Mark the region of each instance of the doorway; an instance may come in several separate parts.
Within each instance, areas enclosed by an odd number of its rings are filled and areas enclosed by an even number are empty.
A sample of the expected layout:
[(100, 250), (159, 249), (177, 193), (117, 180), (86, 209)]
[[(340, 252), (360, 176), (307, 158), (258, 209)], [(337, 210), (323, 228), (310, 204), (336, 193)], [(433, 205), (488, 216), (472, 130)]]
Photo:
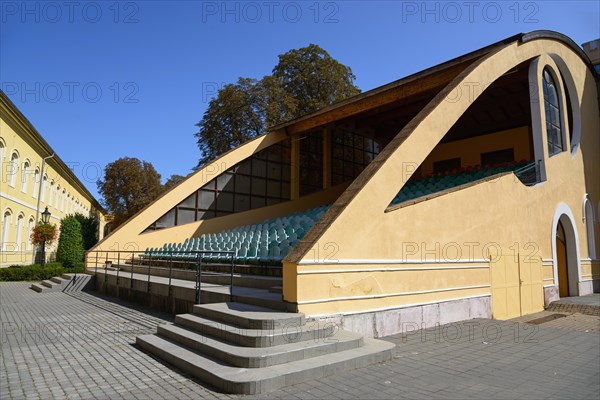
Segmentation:
[(567, 263), (567, 246), (565, 232), (564, 228), (561, 222), (559, 221), (557, 226), (556, 235), (556, 245), (557, 267), (558, 276), (559, 294), (561, 298), (569, 296), (569, 281)]

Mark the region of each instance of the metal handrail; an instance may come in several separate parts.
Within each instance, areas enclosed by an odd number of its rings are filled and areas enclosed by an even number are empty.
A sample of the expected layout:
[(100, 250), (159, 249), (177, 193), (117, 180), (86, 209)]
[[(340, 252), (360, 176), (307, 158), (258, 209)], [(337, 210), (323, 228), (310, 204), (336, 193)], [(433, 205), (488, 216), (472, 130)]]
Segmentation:
[[(134, 276), (136, 253), (140, 262), (138, 268), (147, 263), (147, 285), (146, 292), (150, 294), (151, 284), (151, 271), (154, 266), (152, 261), (168, 262), (169, 268), (168, 292), (170, 297), (172, 297), (172, 276), (174, 256), (178, 254), (187, 255), (194, 255), (191, 257), (182, 257), (182, 260), (188, 262), (195, 260), (196, 271), (195, 294), (196, 303), (199, 304), (201, 299), (201, 284), (203, 261), (205, 255), (215, 254), (227, 256), (231, 259), (230, 278), (230, 301), (233, 301), (234, 291), (234, 278), (235, 262), (237, 253), (233, 251), (205, 250), (188, 250), (190, 251), (176, 250), (160, 251), (161, 254), (168, 254), (167, 256), (153, 257), (158, 252), (154, 252), (130, 250), (90, 250), (84, 252), (84, 259), (86, 262), (90, 260), (94, 261), (94, 274), (97, 280), (98, 268), (98, 264), (104, 262), (104, 269), (106, 270), (113, 260), (117, 261), (116, 277), (117, 281), (117, 286), (119, 286), (119, 275), (121, 260), (125, 263), (131, 262), (130, 288), (133, 288), (133, 274)], [(104, 273), (104, 282), (107, 283), (108, 273)], [(104, 254), (104, 260), (99, 261)], [(123, 253), (125, 256), (121, 257)]]

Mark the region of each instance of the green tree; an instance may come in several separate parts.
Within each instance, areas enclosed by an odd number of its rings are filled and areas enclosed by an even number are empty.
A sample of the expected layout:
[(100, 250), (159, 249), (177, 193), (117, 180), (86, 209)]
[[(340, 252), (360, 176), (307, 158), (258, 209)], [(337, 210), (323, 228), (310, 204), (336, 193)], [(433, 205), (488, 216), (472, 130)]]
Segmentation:
[(83, 259), (83, 239), (81, 225), (75, 216), (69, 215), (62, 219), (58, 244), (56, 255), (56, 261), (61, 262), (64, 267), (75, 267), (82, 263)]
[(98, 189), (103, 198), (104, 206), (115, 216), (110, 226), (113, 230), (158, 197), (164, 191), (160, 181), (160, 176), (151, 163), (134, 158), (124, 157), (110, 163), (105, 167), (104, 174), (104, 179), (97, 182)]
[(169, 177), (165, 183), (164, 188), (166, 192), (176, 186), (184, 180), (187, 178), (185, 177), (180, 175), (174, 174)]
[(361, 92), (353, 83), (355, 78), (350, 68), (343, 65), (334, 59), (324, 50), (316, 45), (312, 44), (307, 47), (290, 51), (279, 56), (279, 62), (270, 75), (258, 80), (250, 78), (239, 78), (237, 83), (225, 85), (210, 102), (201, 121), (197, 124), (199, 131), (195, 135), (202, 154), (197, 167), (201, 166), (252, 138), (265, 133), (268, 127), (275, 125), (311, 112)]
[(86, 216), (80, 213), (73, 214), (80, 224), (81, 228), (83, 241), (83, 246), (85, 250), (88, 250), (94, 246), (98, 241), (99, 219), (95, 216)]
[(295, 117), (316, 111), (322, 108), (360, 93), (360, 89), (354, 85), (355, 76), (352, 72), (351, 68), (340, 63), (329, 55), (326, 51), (316, 44), (312, 44), (303, 48), (291, 50), (279, 56), (279, 61), (271, 73), (277, 79), (283, 90), (294, 99), (294, 106), (290, 113)]

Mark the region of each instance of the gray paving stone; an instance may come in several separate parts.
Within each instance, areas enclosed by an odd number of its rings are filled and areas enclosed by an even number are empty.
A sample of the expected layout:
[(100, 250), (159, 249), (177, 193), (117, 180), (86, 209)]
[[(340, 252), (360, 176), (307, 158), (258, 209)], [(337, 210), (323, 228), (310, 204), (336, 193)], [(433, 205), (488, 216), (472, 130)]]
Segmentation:
[[(440, 331), (414, 332), (405, 336), (395, 335), (384, 338), (397, 345), (396, 358), (386, 363), (343, 373), (252, 398), (271, 399), (353, 398), (370, 399), (432, 398), (441, 399), (473, 398), (510, 399), (515, 398), (600, 399), (600, 357), (599, 316), (575, 315), (553, 321), (552, 327), (546, 324), (536, 325), (537, 331), (523, 322), (479, 320), (468, 321), (473, 328), (469, 337), (469, 325), (462, 323), (462, 336), (452, 341), (445, 340)], [(0, 283), (0, 398), (20, 399), (25, 398), (105, 398), (146, 399), (151, 398), (180, 399), (191, 398), (224, 399), (239, 397), (219, 393), (157, 360), (133, 346), (136, 335), (154, 333), (159, 323), (172, 321), (172, 317), (111, 298), (102, 297), (91, 292), (39, 294), (29, 289), (29, 283)], [(485, 329), (490, 336), (498, 328), (502, 334), (497, 341), (485, 340)], [(48, 335), (49, 327), (55, 327), (60, 335)], [(526, 340), (533, 331), (531, 344)]]

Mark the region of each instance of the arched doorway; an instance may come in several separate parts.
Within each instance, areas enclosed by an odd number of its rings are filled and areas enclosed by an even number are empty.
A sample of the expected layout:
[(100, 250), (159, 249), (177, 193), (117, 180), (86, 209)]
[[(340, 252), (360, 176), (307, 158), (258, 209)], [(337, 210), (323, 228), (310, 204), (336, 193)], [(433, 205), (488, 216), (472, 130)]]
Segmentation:
[(553, 239), (554, 253), (555, 280), (558, 287), (558, 293), (560, 297), (579, 296), (579, 250), (577, 234), (575, 230), (572, 216), (570, 210), (566, 213), (557, 213), (553, 231), (554, 235)]
[(567, 250), (565, 233), (564, 228), (561, 222), (559, 221), (556, 232), (556, 238), (555, 236), (556, 245), (557, 267), (558, 276), (559, 292), (559, 297), (568, 297), (569, 293), (569, 284), (567, 264)]

